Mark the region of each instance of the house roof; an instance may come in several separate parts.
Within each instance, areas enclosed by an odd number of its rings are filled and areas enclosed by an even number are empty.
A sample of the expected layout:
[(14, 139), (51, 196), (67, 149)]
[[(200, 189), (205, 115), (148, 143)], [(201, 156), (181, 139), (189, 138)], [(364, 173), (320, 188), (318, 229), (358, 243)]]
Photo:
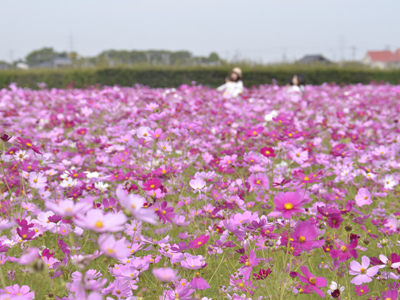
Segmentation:
[(321, 55), (307, 55), (298, 61), (298, 63), (305, 63), (303, 64), (318, 62), (326, 63), (330, 63), (330, 61)]
[(400, 50), (399, 48), (396, 52), (392, 52), (388, 50), (382, 51), (371, 51), (367, 52), (367, 54), (371, 59), (372, 61), (377, 62), (393, 62), (400, 61)]

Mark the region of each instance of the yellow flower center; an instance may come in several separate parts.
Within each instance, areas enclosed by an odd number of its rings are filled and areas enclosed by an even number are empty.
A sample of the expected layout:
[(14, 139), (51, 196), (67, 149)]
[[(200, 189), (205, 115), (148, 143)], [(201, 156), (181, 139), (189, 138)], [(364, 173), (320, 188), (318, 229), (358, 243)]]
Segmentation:
[(307, 239), (303, 236), (301, 236), (298, 238), (298, 242), (300, 243), (304, 243), (306, 240)]
[(289, 210), (293, 209), (293, 204), (291, 203), (286, 203), (285, 202), (284, 207), (286, 210)]
[(310, 283), (314, 285), (316, 282), (316, 278), (314, 277), (310, 277), (309, 280)]
[(266, 150), (268, 151), (264, 152), (268, 155), (270, 154), (270, 151)]
[(361, 274), (366, 274), (366, 269), (362, 268), (360, 270)]
[(304, 180), (305, 181), (309, 181), (309, 177), (305, 177)]
[(342, 246), (341, 248), (342, 252), (346, 252), (347, 251), (347, 247), (346, 246)]
[(95, 227), (100, 228), (102, 228), (104, 225), (102, 221), (98, 221), (95, 223)]
[(29, 147), (32, 147), (32, 144), (28, 143), (25, 144)]

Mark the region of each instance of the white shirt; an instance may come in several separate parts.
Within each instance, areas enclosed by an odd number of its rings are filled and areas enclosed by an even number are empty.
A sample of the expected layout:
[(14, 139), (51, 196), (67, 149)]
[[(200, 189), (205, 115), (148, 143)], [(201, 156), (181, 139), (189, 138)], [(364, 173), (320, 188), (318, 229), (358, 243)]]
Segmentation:
[(240, 80), (236, 82), (228, 82), (223, 85), (220, 86), (216, 89), (219, 91), (224, 91), (224, 96), (227, 96), (236, 97), (243, 92), (244, 87), (243, 86), (243, 82)]

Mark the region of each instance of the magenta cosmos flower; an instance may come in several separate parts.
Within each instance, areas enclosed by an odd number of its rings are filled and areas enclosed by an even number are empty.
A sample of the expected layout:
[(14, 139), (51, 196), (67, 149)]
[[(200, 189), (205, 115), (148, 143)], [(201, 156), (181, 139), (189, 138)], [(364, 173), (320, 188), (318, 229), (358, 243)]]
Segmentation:
[(257, 258), (255, 253), (251, 248), (249, 258), (245, 260), (245, 266), (242, 267), (239, 271), (240, 274), (244, 276), (243, 277), (244, 280), (248, 280), (250, 277), (253, 267), (257, 266), (260, 262), (263, 259), (261, 258)]
[(356, 248), (358, 244), (358, 240), (356, 238), (351, 244), (347, 245), (342, 242), (341, 243), (336, 245), (338, 249), (334, 249), (329, 252), (332, 258), (334, 259), (338, 258), (338, 262), (342, 262), (346, 261), (352, 257), (356, 259), (358, 258), (358, 254)]
[(264, 147), (260, 149), (260, 152), (263, 156), (268, 157), (276, 157), (275, 153), (273, 148), (268, 147)]
[(314, 241), (320, 234), (320, 232), (314, 224), (309, 220), (308, 221), (302, 222), (296, 227), (292, 235), (292, 240), (293, 238), (292, 244), (294, 247), (298, 247), (306, 250), (310, 250), (321, 247), (325, 242), (324, 240), (320, 240)]
[(175, 215), (173, 207), (167, 207), (168, 204), (167, 201), (165, 201), (161, 203), (161, 205), (155, 207), (154, 209), (155, 213), (159, 216), (160, 220), (164, 223), (168, 222), (172, 223), (172, 219), (173, 219)]
[(360, 285), (364, 283), (367, 283), (372, 281), (372, 277), (376, 275), (379, 270), (379, 266), (375, 266), (368, 269), (368, 268), (370, 264), (370, 260), (367, 256), (363, 256), (362, 258), (362, 262), (361, 264), (356, 261), (352, 261), (350, 264), (350, 269), (349, 274), (352, 275), (357, 275), (350, 282), (356, 285)]
[(391, 290), (384, 292), (383, 295), (382, 299), (389, 300), (398, 300), (399, 293), (398, 290), (392, 289)]
[(209, 238), (209, 236), (207, 235), (201, 235), (201, 236), (197, 238), (192, 241), (190, 241), (188, 245), (191, 248), (195, 249), (200, 247), (208, 242)]
[(325, 297), (325, 295), (321, 289), (319, 288), (327, 286), (327, 280), (323, 277), (317, 277), (313, 274), (308, 271), (307, 267), (303, 266), (300, 268), (305, 277), (302, 276), (298, 274), (299, 279), (304, 283), (317, 294), (322, 297)]
[(305, 209), (301, 208), (302, 204), (302, 198), (300, 194), (296, 192), (288, 192), (282, 193), (282, 192), (275, 196), (274, 199), (275, 206), (275, 211), (281, 212), (283, 218), (291, 218), (293, 214), (299, 213), (303, 213)]
[(26, 147), (33, 150), (35, 152), (39, 154), (41, 154), (41, 151), (40, 153), (39, 148), (32, 145), (32, 141), (30, 139), (18, 137), (17, 140), (19, 144), (20, 142), (21, 146)]

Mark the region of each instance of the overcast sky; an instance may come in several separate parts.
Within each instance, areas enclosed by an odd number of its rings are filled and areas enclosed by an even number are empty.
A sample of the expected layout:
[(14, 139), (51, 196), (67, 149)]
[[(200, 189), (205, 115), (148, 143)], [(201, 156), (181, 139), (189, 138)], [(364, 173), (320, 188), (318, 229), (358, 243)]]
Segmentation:
[(73, 50), (84, 56), (93, 56), (107, 49), (129, 50), (138, 49), (188, 50), (197, 55), (207, 55), (214, 50), (222, 57), (230, 60), (234, 58), (271, 62), (299, 59), (306, 54), (324, 54), (328, 59), (337, 60), (343, 57), (350, 60), (355, 53), (358, 60), (365, 55), (366, 51), (400, 47), (400, 0), (200, 0), (45, 0), (0, 0), (0, 60), (8, 61), (23, 58), (32, 50), (44, 47), (53, 47), (58, 51), (68, 51)]

